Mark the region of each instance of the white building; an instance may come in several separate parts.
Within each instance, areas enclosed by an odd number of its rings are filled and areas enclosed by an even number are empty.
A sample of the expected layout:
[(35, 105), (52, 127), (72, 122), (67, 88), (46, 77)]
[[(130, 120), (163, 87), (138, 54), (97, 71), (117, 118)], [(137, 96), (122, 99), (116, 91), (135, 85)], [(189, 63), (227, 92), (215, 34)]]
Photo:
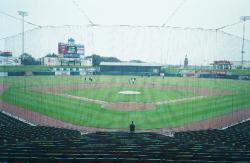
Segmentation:
[(87, 58), (89, 59), (85, 58), (81, 61), (81, 65), (85, 66), (86, 67), (91, 67), (92, 65), (92, 58)]
[(42, 58), (42, 64), (45, 66), (57, 66), (61, 64), (59, 58), (51, 57), (46, 57)]
[[(231, 61), (232, 65), (233, 63), (232, 67), (233, 69), (238, 68), (242, 66), (242, 61)], [(250, 61), (244, 61), (243, 63), (243, 67), (247, 69), (250, 69)]]
[(0, 66), (9, 66), (7, 65), (12, 66), (22, 65), (21, 64), (21, 62), (19, 58), (15, 57), (6, 57), (0, 56)]
[[(75, 61), (74, 58), (68, 58), (52, 57), (45, 57), (43, 58), (42, 59), (42, 65), (47, 66), (60, 66), (62, 63), (63, 62), (66, 60), (68, 64), (69, 61), (73, 62)], [(79, 63), (81, 66), (86, 67), (91, 67), (92, 65), (92, 60), (90, 57), (89, 59), (83, 58), (78, 58), (80, 59), (76, 62)]]

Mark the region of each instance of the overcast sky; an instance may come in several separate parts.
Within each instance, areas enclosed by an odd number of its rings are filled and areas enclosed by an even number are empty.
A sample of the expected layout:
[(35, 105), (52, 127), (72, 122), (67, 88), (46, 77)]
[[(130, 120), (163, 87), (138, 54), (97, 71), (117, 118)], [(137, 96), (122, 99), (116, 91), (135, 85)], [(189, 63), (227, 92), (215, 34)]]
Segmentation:
[[(144, 25), (161, 25), (165, 23), (168, 18), (175, 9), (184, 0), (75, 0), (93, 22), (97, 24), (121, 24)], [(209, 28), (215, 28), (238, 21), (240, 16), (245, 15), (250, 15), (250, 9), (249, 11), (250, 1), (248, 0), (186, 0), (173, 17), (168, 21), (167, 25), (176, 26), (185, 26)], [(82, 25), (88, 24), (86, 17), (76, 7), (72, 2), (72, 0), (0, 0), (0, 10), (13, 15), (17, 16), (17, 11), (22, 10), (27, 11), (30, 15), (25, 19), (40, 25), (63, 25), (67, 24)], [(11, 31), (7, 28), (1, 29), (1, 35), (13, 34), (21, 30), (16, 25), (15, 28), (11, 27)], [(231, 32), (241, 34), (240, 26), (236, 26), (236, 29), (231, 27)], [(10, 28), (11, 22), (10, 25), (6, 24)], [(16, 20), (10, 20), (14, 22)]]
[[(171, 0), (75, 0), (79, 5), (79, 9), (75, 6), (72, 0), (0, 0), (0, 11), (16, 16), (18, 16), (17, 11), (22, 10), (26, 11), (30, 14), (26, 18), (27, 21), (44, 26), (47, 25), (87, 25), (89, 23), (86, 17), (80, 10), (82, 9), (92, 22), (97, 24), (112, 25), (126, 24), (133, 25), (162, 25), (168, 20), (167, 25), (172, 26), (191, 27), (212, 28), (212, 29), (216, 28), (239, 21), (240, 16), (245, 15), (250, 15), (249, 5), (250, 7), (250, 0)], [(0, 38), (19, 33), (21, 30), (21, 26), (20, 22), (11, 18), (1, 15), (0, 16)], [(241, 24), (225, 29), (225, 31), (242, 37), (242, 24)], [(250, 40), (250, 23), (246, 22), (246, 37)], [(169, 19), (168, 19), (179, 4), (182, 4), (178, 11)], [(34, 26), (26, 25), (26, 29), (34, 28)], [(0, 46), (0, 50), (4, 47)]]

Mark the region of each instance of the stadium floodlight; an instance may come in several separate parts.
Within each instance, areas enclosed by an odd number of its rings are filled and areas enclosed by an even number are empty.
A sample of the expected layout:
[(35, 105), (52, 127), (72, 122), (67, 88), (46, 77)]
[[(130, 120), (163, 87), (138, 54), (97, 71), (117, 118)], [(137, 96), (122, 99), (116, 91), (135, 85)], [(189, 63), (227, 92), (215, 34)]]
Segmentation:
[(18, 11), (18, 13), (21, 17), (22, 15), (22, 54), (24, 54), (24, 17), (29, 15), (28, 14), (28, 13), (24, 11)]
[(241, 16), (240, 19), (242, 21), (246, 21), (250, 20), (250, 16)]
[(244, 69), (243, 65), (244, 67), (244, 53), (245, 53), (244, 49), (245, 35), (245, 22), (249, 20), (250, 20), (250, 16), (242, 16), (241, 15), (240, 20), (244, 22), (243, 25), (243, 35), (242, 40), (243, 38), (242, 43), (242, 50), (241, 52), (242, 56), (241, 61), (241, 65), (242, 71)]

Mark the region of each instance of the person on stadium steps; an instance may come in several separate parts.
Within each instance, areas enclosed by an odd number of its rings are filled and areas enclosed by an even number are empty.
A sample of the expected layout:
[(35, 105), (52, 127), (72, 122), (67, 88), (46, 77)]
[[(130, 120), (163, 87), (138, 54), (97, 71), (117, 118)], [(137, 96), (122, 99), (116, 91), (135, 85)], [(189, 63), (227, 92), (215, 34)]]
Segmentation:
[(135, 125), (133, 121), (132, 122), (130, 125), (130, 132), (133, 133), (135, 132)]

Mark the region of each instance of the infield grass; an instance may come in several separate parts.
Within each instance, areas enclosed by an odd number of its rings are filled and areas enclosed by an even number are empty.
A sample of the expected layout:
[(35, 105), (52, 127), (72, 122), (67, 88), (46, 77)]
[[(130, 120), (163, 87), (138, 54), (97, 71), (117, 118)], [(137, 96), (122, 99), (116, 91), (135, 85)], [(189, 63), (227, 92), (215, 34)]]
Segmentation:
[[(87, 98), (100, 100), (110, 102), (131, 102), (148, 103), (162, 101), (177, 99), (196, 96), (196, 94), (190, 91), (165, 90), (161, 90), (160, 88), (144, 88), (132, 86), (130, 87), (122, 87), (114, 86), (116, 87), (104, 88), (94, 88), (76, 89), (64, 91), (65, 93), (77, 96), (87, 97)], [(124, 94), (118, 93), (122, 91), (136, 91), (141, 93), (139, 94)]]

